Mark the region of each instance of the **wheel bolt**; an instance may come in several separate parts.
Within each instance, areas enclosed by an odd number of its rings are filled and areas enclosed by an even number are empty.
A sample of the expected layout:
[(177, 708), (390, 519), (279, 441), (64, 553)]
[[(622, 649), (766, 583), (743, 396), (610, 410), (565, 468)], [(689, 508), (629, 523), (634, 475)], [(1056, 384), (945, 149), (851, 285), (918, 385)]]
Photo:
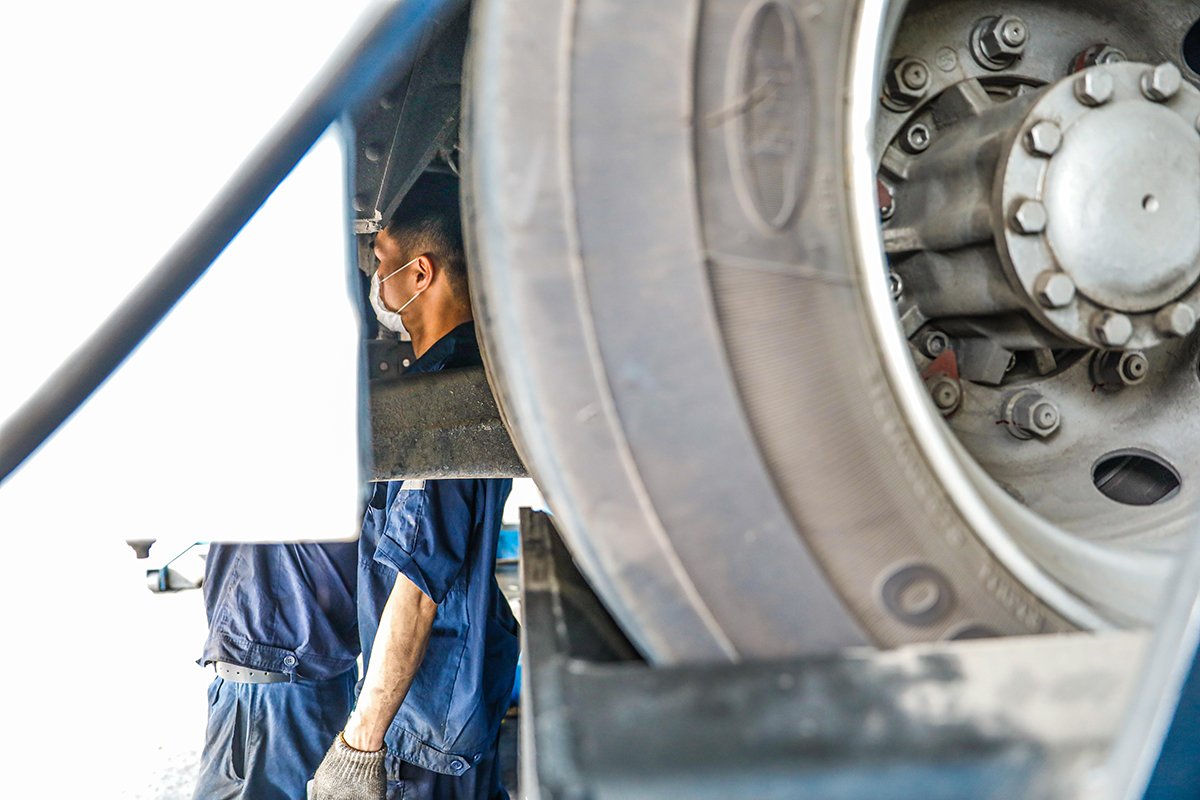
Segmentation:
[(1127, 61), (1127, 57), (1123, 50), (1104, 44), (1096, 44), (1086, 49), (1077, 55), (1073, 61), (1072, 71), (1079, 71), (1100, 64), (1106, 64), (1121, 63)]
[(1160, 310), (1155, 316), (1155, 325), (1159, 332), (1165, 336), (1184, 337), (1190, 334), (1196, 325), (1196, 313), (1189, 305), (1182, 303), (1173, 303)]
[(1168, 100), (1178, 92), (1182, 85), (1182, 76), (1179, 70), (1173, 63), (1165, 62), (1144, 73), (1141, 80), (1141, 88), (1144, 95), (1152, 101), (1161, 102)]
[(1109, 351), (1095, 353), (1091, 367), (1092, 380), (1098, 387), (1108, 391), (1118, 391), (1128, 386), (1136, 386), (1144, 381), (1149, 371), (1149, 363), (1144, 354), (1138, 351)]
[(943, 415), (947, 415), (957, 409), (962, 399), (962, 390), (959, 382), (945, 375), (932, 376), (926, 383), (931, 398), (936, 406)]
[(928, 65), (921, 58), (907, 57), (894, 62), (885, 80), (884, 95), (884, 104), (893, 110), (900, 111), (911, 109), (927, 95), (931, 84), (931, 77)]
[(1059, 428), (1061, 420), (1059, 410), (1055, 404), (1036, 391), (1030, 390), (1023, 390), (1012, 396), (1005, 405), (1004, 416), (1009, 432), (1017, 438), (1028, 439), (1036, 436), (1042, 438), (1048, 437)]
[(1072, 279), (1064, 273), (1047, 270), (1037, 277), (1035, 284), (1035, 296), (1039, 304), (1047, 308), (1061, 308), (1069, 305), (1074, 298), (1076, 291), (1076, 287)]
[(1090, 69), (1075, 79), (1073, 86), (1076, 98), (1085, 105), (1095, 107), (1107, 103), (1112, 97), (1115, 87), (1114, 80), (1108, 72), (1098, 69)]
[(905, 88), (911, 91), (924, 91), (929, 85), (929, 75), (927, 66), (921, 61), (917, 59), (912, 59), (905, 62), (901, 74), (901, 79)]
[(1003, 69), (1011, 65), (1020, 58), (1028, 41), (1029, 34), (1027, 24), (1020, 18), (1013, 15), (1005, 15), (981, 20), (976, 27), (976, 33), (973, 37), (974, 42), (973, 53), (980, 65), (990, 69)]
[(1006, 20), (1002, 25), (1000, 35), (1004, 43), (1010, 47), (1020, 47), (1024, 45), (1027, 39), (1027, 31), (1024, 22), (1018, 18), (1013, 17)]
[(1048, 220), (1046, 209), (1041, 202), (1034, 200), (1022, 200), (1017, 203), (1012, 215), (1012, 226), (1017, 232), (1028, 235), (1040, 233), (1045, 230)]
[(1132, 323), (1128, 317), (1123, 314), (1109, 311), (1100, 311), (1093, 316), (1091, 326), (1094, 337), (1100, 344), (1110, 347), (1121, 347), (1131, 338), (1133, 331)]
[(1149, 363), (1143, 353), (1137, 352), (1124, 353), (1118, 367), (1121, 378), (1126, 385), (1136, 385), (1144, 380), (1148, 372)]
[(903, 296), (904, 287), (902, 278), (896, 272), (889, 272), (888, 277), (890, 294), (893, 300), (898, 300)]
[(1040, 121), (1031, 127), (1027, 133), (1025, 139), (1026, 148), (1031, 154), (1050, 157), (1058, 150), (1062, 142), (1062, 134), (1058, 126), (1050, 121)]

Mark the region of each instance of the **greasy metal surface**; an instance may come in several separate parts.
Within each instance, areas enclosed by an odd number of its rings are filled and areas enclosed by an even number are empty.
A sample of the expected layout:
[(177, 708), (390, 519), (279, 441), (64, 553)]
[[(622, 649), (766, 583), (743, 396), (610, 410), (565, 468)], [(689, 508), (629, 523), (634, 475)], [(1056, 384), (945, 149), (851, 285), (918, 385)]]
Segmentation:
[(500, 417), (483, 368), (465, 368), (424, 373), (388, 380), (372, 381), (370, 387), (370, 407), (374, 480), (525, 477), (527, 473)]
[[(548, 516), (526, 512), (523, 517), (524, 651), (522, 784), (531, 798), (836, 798), (840, 799), (959, 798), (1007, 800), (1073, 797), (1083, 777), (1102, 760), (1128, 698), (1147, 638), (1139, 634), (1075, 635), (914, 646), (884, 653), (857, 650), (831, 657), (704, 667), (649, 667), (603, 645), (612, 621), (595, 617), (596, 606), (558, 539)], [(591, 608), (592, 614), (570, 613), (577, 607)]]

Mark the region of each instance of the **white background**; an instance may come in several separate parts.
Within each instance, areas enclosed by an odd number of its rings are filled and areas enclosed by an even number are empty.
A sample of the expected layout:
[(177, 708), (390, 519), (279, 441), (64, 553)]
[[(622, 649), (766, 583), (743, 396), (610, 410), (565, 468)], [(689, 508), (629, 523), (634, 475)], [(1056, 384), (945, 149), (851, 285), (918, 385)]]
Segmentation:
[[(203, 738), (205, 671), (193, 665), (206, 631), (199, 593), (151, 596), (124, 538), (191, 540), (225, 537), (354, 535), (353, 338), (343, 260), (341, 155), (336, 141), (323, 141), (127, 366), (17, 474), (0, 487), (4, 732), (0, 738), (5, 795), (55, 797), (188, 797), (188, 772)], [(312, 3), (214, 0), (201, 4), (114, 0), (108, 2), (0, 3), (0, 417), (7, 416), (110, 311), (179, 235), (300, 91), (352, 25), (365, 2)], [(155, 556), (162, 562), (174, 544), (159, 544)]]

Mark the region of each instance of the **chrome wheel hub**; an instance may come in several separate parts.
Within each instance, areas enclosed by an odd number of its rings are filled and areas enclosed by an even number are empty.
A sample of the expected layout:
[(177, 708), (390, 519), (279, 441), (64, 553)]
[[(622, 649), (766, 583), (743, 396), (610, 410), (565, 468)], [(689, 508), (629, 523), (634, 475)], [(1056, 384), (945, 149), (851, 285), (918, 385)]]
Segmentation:
[[(1008, 214), (997, 234), (1005, 270), (1023, 291), (1036, 318), (1052, 332), (1086, 347), (1147, 348), (1176, 333), (1156, 326), (1153, 312), (1175, 302), (1200, 303), (1200, 136), (1195, 123), (1200, 114), (1200, 90), (1180, 84), (1167, 100), (1154, 100), (1142, 90), (1143, 79), (1156, 72), (1152, 66), (1128, 63), (1091, 67), (1086, 74), (1068, 77), (1046, 91), (1026, 114), (999, 173), (999, 204)], [(1063, 285), (1058, 297), (1044, 295), (1056, 280)], [(1107, 88), (1102, 95), (1088, 94), (1087, 86)], [(1033, 224), (1023, 224), (1022, 214), (1033, 215)]]

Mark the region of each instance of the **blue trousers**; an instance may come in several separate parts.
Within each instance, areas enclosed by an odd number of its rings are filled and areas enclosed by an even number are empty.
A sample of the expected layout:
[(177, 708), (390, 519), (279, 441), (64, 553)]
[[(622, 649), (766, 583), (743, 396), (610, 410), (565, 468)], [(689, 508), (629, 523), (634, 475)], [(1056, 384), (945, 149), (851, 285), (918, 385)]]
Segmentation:
[(247, 684), (215, 678), (208, 690), (209, 705), (206, 740), (193, 800), (306, 800), (306, 785), (338, 733), (343, 729), (354, 703), (355, 668), (341, 675), (324, 681), (299, 680), (287, 683)]

